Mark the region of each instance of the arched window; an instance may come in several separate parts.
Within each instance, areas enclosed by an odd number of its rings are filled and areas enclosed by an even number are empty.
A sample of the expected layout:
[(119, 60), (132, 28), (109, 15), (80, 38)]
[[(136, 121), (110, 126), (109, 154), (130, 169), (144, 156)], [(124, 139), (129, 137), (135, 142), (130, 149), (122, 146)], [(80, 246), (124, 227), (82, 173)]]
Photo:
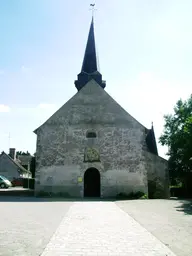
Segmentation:
[(86, 137), (89, 138), (96, 138), (97, 136), (96, 137), (96, 132), (94, 131), (89, 131), (86, 133)]

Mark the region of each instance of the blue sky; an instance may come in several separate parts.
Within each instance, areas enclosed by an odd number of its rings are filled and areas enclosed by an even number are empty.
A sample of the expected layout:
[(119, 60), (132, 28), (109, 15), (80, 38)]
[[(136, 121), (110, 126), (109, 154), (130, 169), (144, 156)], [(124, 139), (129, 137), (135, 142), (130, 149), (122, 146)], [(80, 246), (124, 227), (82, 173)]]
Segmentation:
[[(91, 17), (89, 9), (90, 1), (48, 0), (0, 0), (0, 87), (0, 151), (8, 151), (9, 146), (18, 149), (34, 153), (36, 145), (36, 135), (32, 132), (40, 125), (72, 96), (76, 93), (74, 82), (81, 68)], [(133, 1), (129, 0), (96, 0), (95, 25), (96, 42), (99, 56), (100, 70), (107, 83), (106, 90), (124, 108), (139, 121), (149, 129), (153, 120), (157, 139), (162, 132), (164, 123), (163, 115), (171, 112), (178, 98), (187, 99), (192, 91), (192, 31), (191, 0), (144, 0)], [(159, 154), (164, 157), (168, 148), (158, 145)]]

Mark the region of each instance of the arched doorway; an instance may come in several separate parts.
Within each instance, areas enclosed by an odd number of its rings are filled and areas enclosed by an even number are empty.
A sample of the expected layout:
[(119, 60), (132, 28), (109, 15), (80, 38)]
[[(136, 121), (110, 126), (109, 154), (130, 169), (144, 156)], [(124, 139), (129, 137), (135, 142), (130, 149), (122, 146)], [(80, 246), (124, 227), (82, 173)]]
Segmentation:
[(84, 197), (100, 197), (100, 175), (99, 171), (95, 168), (91, 168), (87, 169), (84, 175)]

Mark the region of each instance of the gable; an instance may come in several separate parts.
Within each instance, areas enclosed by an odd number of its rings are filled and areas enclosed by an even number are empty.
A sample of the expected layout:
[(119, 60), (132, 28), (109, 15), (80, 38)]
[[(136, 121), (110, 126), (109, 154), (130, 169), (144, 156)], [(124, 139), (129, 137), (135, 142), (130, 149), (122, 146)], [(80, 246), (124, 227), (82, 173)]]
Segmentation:
[(29, 173), (25, 168), (15, 161), (8, 155), (4, 152), (0, 155), (0, 166), (2, 169), (4, 165), (8, 167), (9, 166), (14, 167), (16, 171), (17, 170), (20, 173)]
[(115, 126), (123, 126), (127, 127), (144, 129), (146, 128), (142, 125), (128, 113), (99, 85), (94, 81), (96, 80), (91, 80), (56, 112), (47, 120), (44, 124), (34, 131), (36, 134), (39, 129), (44, 127), (44, 125), (52, 125), (57, 124), (59, 127), (60, 123), (62, 126), (65, 125), (95, 124)]
[(19, 173), (18, 169), (19, 169), (7, 156), (7, 155), (3, 153), (0, 157), (0, 172), (14, 172), (16, 174), (17, 172), (17, 174)]

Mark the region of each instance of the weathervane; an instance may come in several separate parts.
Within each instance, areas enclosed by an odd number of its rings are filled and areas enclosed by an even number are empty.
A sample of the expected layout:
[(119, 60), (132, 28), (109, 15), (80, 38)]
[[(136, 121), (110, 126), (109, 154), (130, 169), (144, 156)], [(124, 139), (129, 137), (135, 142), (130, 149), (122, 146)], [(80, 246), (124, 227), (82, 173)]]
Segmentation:
[(91, 8), (90, 10), (92, 11), (92, 17), (94, 17), (94, 12), (98, 9), (95, 9), (95, 4), (90, 4)]

